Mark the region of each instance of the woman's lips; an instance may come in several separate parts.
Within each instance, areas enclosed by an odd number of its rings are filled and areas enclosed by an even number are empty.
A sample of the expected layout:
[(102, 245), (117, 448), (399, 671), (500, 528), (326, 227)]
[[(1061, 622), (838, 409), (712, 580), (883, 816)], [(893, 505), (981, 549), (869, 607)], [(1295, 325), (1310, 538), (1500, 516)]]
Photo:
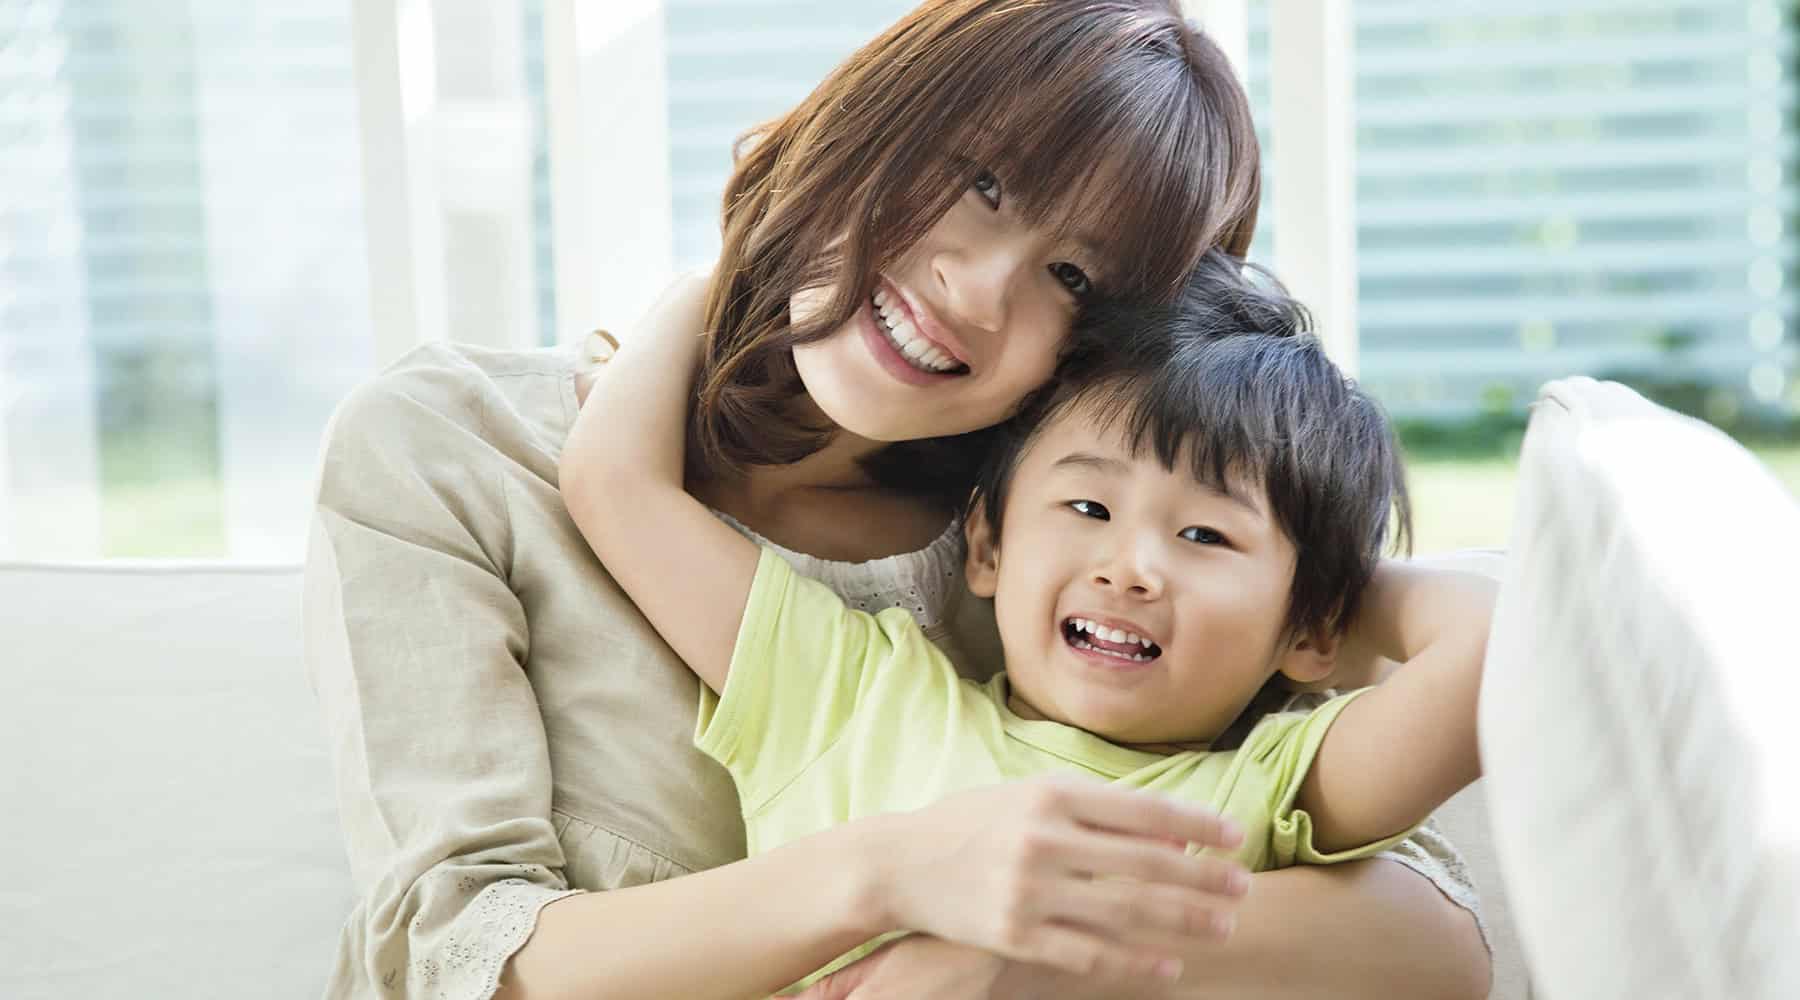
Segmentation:
[(964, 373), (955, 372), (939, 373), (923, 371), (913, 365), (895, 348), (881, 328), (871, 301), (866, 299), (857, 313), (857, 322), (863, 341), (877, 361), (891, 376), (904, 383), (919, 386), (929, 386), (962, 377)]
[(899, 310), (916, 335), (932, 346), (945, 357), (966, 369), (970, 367), (966, 354), (960, 344), (953, 342), (950, 335), (929, 308), (918, 303), (911, 294), (883, 276), (878, 276), (877, 292), (885, 296), (886, 300)]

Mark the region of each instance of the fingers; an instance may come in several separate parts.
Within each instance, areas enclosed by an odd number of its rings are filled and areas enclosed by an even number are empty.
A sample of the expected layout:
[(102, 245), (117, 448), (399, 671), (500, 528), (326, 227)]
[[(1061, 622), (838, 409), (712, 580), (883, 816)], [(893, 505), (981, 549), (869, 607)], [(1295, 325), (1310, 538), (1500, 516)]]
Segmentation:
[(1122, 878), (1204, 894), (1235, 905), (1236, 898), (1245, 894), (1249, 887), (1248, 870), (1230, 858), (1188, 854), (1163, 842), (1117, 835), (1106, 831), (1078, 830), (1045, 838), (1038, 852), (1040, 862), (1061, 867), (1064, 872), (1102, 880)]
[(1082, 977), (1107, 976), (1126, 978), (1154, 978), (1172, 981), (1180, 977), (1183, 965), (1179, 958), (1145, 949), (1141, 946), (1108, 939), (1085, 929), (1054, 923), (1046, 923), (1038, 926), (1012, 957), (1047, 966)]
[(1032, 808), (1044, 817), (1064, 816), (1086, 826), (1134, 836), (1176, 841), (1229, 850), (1238, 847), (1244, 839), (1240, 825), (1202, 806), (1188, 804), (1158, 794), (1076, 779), (1050, 779), (1034, 783)]
[(1179, 950), (1183, 944), (1198, 940), (1224, 940), (1234, 928), (1237, 898), (1118, 880), (1094, 881), (1070, 879), (1052, 899), (1046, 901), (1050, 916), (1064, 923), (1101, 929), (1106, 937), (1127, 940), (1156, 951)]

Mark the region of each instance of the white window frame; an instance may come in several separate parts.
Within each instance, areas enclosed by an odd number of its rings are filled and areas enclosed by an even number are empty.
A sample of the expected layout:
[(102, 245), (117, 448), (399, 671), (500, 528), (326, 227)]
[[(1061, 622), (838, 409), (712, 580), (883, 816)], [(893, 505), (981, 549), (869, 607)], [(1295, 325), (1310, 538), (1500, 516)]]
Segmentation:
[[(383, 367), (418, 344), (443, 338), (503, 347), (530, 347), (537, 339), (531, 200), (529, 97), (524, 91), (520, 0), (358, 0), (353, 5), (353, 37), (362, 148), (365, 230), (376, 363)], [(459, 242), (456, 219), (473, 221)], [(449, 87), (440, 77), (441, 68), (456, 77)]]
[[(1293, 294), (1309, 307), (1326, 349), (1347, 374), (1354, 375), (1358, 365), (1356, 223), (1355, 213), (1354, 30), (1350, 0), (1269, 0), (1271, 119), (1269, 126), (1275, 271)], [(1248, 80), (1248, 0), (1183, 0), (1183, 10), (1200, 22), (1233, 62), (1240, 80)]]
[[(558, 340), (572, 341), (596, 326), (626, 330), (672, 276), (674, 259), (667, 112), (667, 49), (661, 0), (545, 0), (546, 117), (550, 144)], [(446, 182), (459, 176), (444, 147), (448, 134), (481, 134), (481, 125), (440, 99), (432, 39), (455, 26), (435, 16), (443, 7), (471, 0), (361, 0), (354, 5), (358, 83), (361, 95), (372, 313), (379, 363), (388, 362), (416, 344), (449, 335), (468, 340), (449, 314), (442, 219)], [(1270, 0), (1272, 190), (1276, 269), (1286, 283), (1311, 310), (1330, 352), (1349, 373), (1357, 366), (1353, 27), (1349, 0)], [(1202, 22), (1243, 74), (1248, 55), (1248, 0), (1184, 0), (1184, 10)], [(508, 329), (475, 338), (492, 343), (522, 342), (535, 328), (527, 305), (492, 310), (515, 318)], [(494, 210), (518, 232), (529, 235), (528, 200), (521, 196)], [(507, 141), (509, 130), (495, 125), (486, 132), (495, 142)]]
[(1355, 376), (1359, 362), (1357, 270), (1354, 27), (1350, 0), (1269, 0), (1272, 179), (1276, 273), (1312, 312), (1316, 328), (1330, 355), (1348, 375)]
[(546, 119), (549, 131), (558, 341), (573, 341), (599, 326), (623, 335), (673, 278), (675, 257), (668, 113), (667, 56), (663, 0), (545, 0)]

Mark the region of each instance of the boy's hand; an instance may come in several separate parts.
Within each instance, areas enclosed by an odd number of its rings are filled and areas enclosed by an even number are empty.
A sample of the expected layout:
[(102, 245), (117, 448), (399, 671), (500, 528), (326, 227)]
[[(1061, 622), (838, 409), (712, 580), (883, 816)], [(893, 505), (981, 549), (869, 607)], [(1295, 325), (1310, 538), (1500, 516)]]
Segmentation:
[(1116, 788), (1094, 781), (1058, 777), (1028, 780), (965, 792), (918, 811), (889, 818), (899, 833), (878, 863), (885, 926), (918, 931), (1072, 973), (1175, 979), (1182, 969), (1179, 957), (1195, 938), (1222, 939), (1231, 933), (1234, 909), (1250, 884), (1245, 869), (1231, 860), (1186, 854), (1182, 843), (1231, 850), (1242, 842), (1242, 832), (1212, 811), (1154, 794)]

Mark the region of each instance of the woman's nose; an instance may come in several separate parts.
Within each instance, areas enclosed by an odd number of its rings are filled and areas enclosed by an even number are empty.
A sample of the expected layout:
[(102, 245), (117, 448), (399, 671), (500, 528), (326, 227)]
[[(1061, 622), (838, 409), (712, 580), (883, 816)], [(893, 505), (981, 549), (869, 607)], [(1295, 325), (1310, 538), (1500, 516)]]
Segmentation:
[(1023, 249), (1012, 241), (996, 239), (938, 254), (933, 260), (934, 273), (943, 290), (945, 304), (955, 321), (989, 332), (998, 332), (1006, 325), (1013, 289), (1025, 265)]

